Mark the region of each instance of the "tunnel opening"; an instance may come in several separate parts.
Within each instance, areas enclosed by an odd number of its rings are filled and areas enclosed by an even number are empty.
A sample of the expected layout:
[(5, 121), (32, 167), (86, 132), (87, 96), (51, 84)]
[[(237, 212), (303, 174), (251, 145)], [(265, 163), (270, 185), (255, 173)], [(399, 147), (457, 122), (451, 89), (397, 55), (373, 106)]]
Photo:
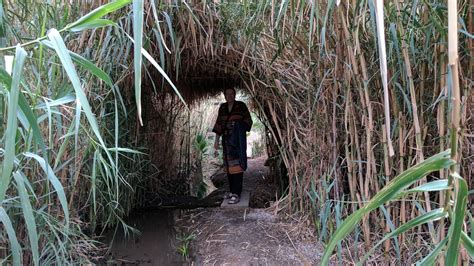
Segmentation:
[[(133, 146), (146, 154), (140, 168), (140, 178), (133, 185), (132, 206), (125, 221), (148, 235), (157, 233), (149, 230), (148, 221), (135, 217), (148, 217), (153, 220), (154, 215), (161, 215), (163, 210), (176, 221), (188, 213), (187, 209), (206, 207), (205, 210), (221, 210), (226, 208), (215, 208), (224, 203), (223, 199), (228, 188), (227, 178), (222, 166), (222, 159), (211, 156), (215, 134), (210, 131), (216, 118), (219, 104), (225, 101), (222, 92), (225, 88), (234, 88), (238, 91), (237, 100), (244, 101), (251, 111), (254, 124), (250, 133), (258, 135), (259, 144), (246, 147), (249, 153), (249, 168), (256, 166), (253, 170), (247, 169), (244, 175), (243, 182), (244, 189), (250, 187), (247, 210), (258, 211), (271, 206), (277, 206), (280, 200), (291, 193), (288, 170), (289, 160), (287, 146), (296, 140), (286, 138), (285, 129), (290, 121), (284, 111), (288, 101), (279, 89), (267, 81), (276, 78), (267, 64), (245, 54), (246, 48), (237, 46), (226, 49), (201, 49), (202, 45), (184, 39), (179, 60), (170, 54), (165, 54), (165, 59), (159, 63), (178, 90), (178, 94), (153, 64), (147, 63), (142, 72), (142, 112), (143, 126), (135, 119), (136, 115), (132, 113), (130, 117), (132, 122), (125, 125), (130, 133), (129, 138)], [(131, 110), (136, 111), (133, 90), (133, 72), (123, 80), (125, 87), (130, 87), (125, 96), (128, 100), (128, 106)], [(189, 236), (187, 232), (179, 232), (171, 221), (171, 226), (164, 224), (172, 232), (171, 237), (159, 241), (173, 243), (176, 252), (177, 239)], [(115, 255), (124, 256), (136, 248), (120, 248), (132, 244), (120, 241), (109, 241)], [(163, 58), (159, 51), (159, 39), (149, 42), (154, 58)], [(198, 135), (207, 143), (207, 157), (203, 158), (197, 143)], [(289, 82), (283, 81), (280, 86), (288, 86)], [(218, 34), (214, 43), (224, 36)], [(141, 241), (139, 235), (131, 241)], [(176, 35), (190, 36), (183, 32)]]
[[(179, 91), (179, 96), (163, 79), (160, 73), (154, 68), (147, 68), (143, 83), (143, 127), (138, 124), (132, 126), (138, 146), (143, 147), (149, 157), (149, 163), (143, 172), (145, 179), (136, 191), (137, 197), (142, 199), (136, 209), (175, 208), (215, 207), (228, 189), (228, 184), (222, 161), (222, 153), (216, 159), (212, 154), (215, 134), (211, 132), (216, 118), (219, 105), (225, 101), (222, 93), (225, 88), (234, 88), (238, 91), (237, 99), (246, 103), (250, 110), (254, 124), (253, 128), (247, 135), (247, 156), (250, 160), (259, 157), (261, 167), (268, 167), (268, 170), (256, 170), (262, 172), (260, 176), (248, 181), (254, 189), (250, 195), (249, 207), (262, 208), (267, 206), (286, 190), (288, 183), (284, 163), (279, 157), (278, 142), (271, 133), (269, 128), (275, 129), (274, 123), (266, 118), (272, 116), (268, 108), (264, 108), (246, 86), (245, 78), (236, 68), (230, 69), (225, 67), (222, 62), (228, 65), (232, 56), (208, 62), (206, 66), (196, 65), (193, 69), (189, 66), (172, 79)], [(184, 62), (197, 60), (182, 58)]]
[[(249, 80), (236, 68), (230, 71), (219, 62), (207, 63), (206, 68), (196, 66), (174, 76), (173, 81), (185, 103), (180, 98), (164, 80), (159, 72), (151, 67), (147, 68), (142, 87), (143, 127), (138, 122), (128, 125), (136, 146), (140, 147), (147, 155), (147, 162), (141, 170), (142, 179), (135, 189), (135, 205), (125, 222), (142, 232), (138, 235), (134, 234), (128, 239), (127, 234), (122, 230), (107, 234), (105, 242), (110, 243), (111, 260), (117, 262), (122, 259), (165, 264), (182, 264), (184, 256), (177, 256), (182, 241), (191, 235), (180, 230), (176, 222), (187, 216), (187, 209), (219, 207), (224, 199), (225, 193), (229, 190), (227, 176), (223, 168), (222, 153), (216, 159), (212, 154), (215, 135), (211, 130), (216, 119), (219, 105), (224, 102), (223, 90), (227, 88), (235, 88), (237, 92), (236, 100), (245, 102), (250, 110), (253, 122), (252, 130), (247, 134), (247, 155), (249, 162), (249, 167), (244, 175), (244, 190), (250, 188), (248, 206), (253, 209), (267, 208), (287, 191), (288, 179), (286, 168), (280, 154), (281, 140), (275, 138), (271, 131), (277, 131), (274, 122), (268, 118), (273, 115), (268, 107), (263, 106), (255, 92), (248, 88)], [(161, 240), (152, 239), (158, 234), (162, 236)], [(155, 245), (162, 249), (157, 252)], [(228, 65), (228, 58), (224, 60)]]

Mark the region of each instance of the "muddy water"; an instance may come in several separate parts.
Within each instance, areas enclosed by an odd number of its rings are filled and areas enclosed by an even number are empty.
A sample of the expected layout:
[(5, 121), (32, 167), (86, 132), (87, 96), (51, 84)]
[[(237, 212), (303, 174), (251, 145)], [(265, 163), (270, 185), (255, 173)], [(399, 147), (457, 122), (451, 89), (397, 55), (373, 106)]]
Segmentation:
[[(117, 230), (115, 238), (111, 246), (111, 250), (113, 259), (108, 261), (118, 265), (183, 265), (183, 261), (177, 250), (176, 243), (176, 239), (173, 228), (173, 211), (161, 210), (159, 211), (134, 213), (127, 219), (127, 223), (140, 231), (140, 235), (125, 237), (121, 229)], [(110, 233), (108, 237), (109, 243), (112, 238)]]

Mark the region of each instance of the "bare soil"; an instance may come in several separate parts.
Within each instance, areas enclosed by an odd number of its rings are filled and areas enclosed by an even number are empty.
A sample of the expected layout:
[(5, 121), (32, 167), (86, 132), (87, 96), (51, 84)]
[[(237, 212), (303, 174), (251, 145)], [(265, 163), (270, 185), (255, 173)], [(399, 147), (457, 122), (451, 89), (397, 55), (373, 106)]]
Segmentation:
[(187, 263), (201, 265), (318, 265), (322, 252), (322, 247), (315, 241), (315, 237), (309, 237), (300, 231), (301, 225), (283, 221), (265, 209), (202, 209), (201, 211), (195, 210), (183, 217), (180, 223), (180, 227), (187, 231), (189, 235), (194, 235), (190, 248), (191, 256)]

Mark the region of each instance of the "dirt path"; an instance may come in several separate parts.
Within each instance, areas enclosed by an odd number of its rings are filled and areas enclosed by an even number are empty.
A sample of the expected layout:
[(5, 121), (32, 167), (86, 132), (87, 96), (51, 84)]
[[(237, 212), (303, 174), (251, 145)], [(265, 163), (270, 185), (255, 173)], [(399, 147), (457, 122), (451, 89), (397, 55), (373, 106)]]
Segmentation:
[[(270, 209), (234, 208), (215, 208), (211, 209), (199, 209), (190, 211), (178, 221), (178, 228), (183, 233), (194, 237), (190, 244), (192, 257), (187, 262), (202, 265), (274, 265), (290, 264), (305, 265), (317, 265), (322, 252), (321, 246), (317, 243), (310, 227), (298, 221), (292, 220), (284, 221), (272, 213)], [(250, 190), (251, 199), (260, 193), (262, 186), (270, 186), (268, 171), (264, 164), (265, 158), (249, 160), (249, 168), (244, 176), (244, 189)]]
[[(179, 211), (164, 210), (149, 212), (137, 212), (126, 221), (132, 226), (140, 230), (141, 234), (128, 239), (119, 231), (111, 248), (111, 253), (107, 264), (118, 265), (293, 265), (318, 265), (322, 250), (310, 226), (294, 218), (284, 220), (273, 214), (271, 208), (266, 209), (248, 208), (226, 208), (218, 207)], [(249, 167), (244, 176), (244, 190), (250, 191), (250, 206), (262, 206), (269, 205), (275, 192), (272, 180), (269, 175), (268, 169), (264, 166), (265, 158), (249, 159)], [(227, 187), (227, 177), (222, 173), (215, 176), (213, 180), (220, 189)], [(191, 254), (186, 261), (177, 251), (187, 246), (185, 254)], [(187, 239), (191, 241), (183, 241), (178, 239)]]

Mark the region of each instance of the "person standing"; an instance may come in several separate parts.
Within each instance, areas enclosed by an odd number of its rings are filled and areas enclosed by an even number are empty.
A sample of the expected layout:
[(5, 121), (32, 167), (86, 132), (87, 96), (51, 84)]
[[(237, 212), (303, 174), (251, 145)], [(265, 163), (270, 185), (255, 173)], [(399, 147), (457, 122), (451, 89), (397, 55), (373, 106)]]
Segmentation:
[(220, 105), (216, 121), (212, 131), (216, 134), (216, 139), (214, 144), (215, 156), (218, 156), (219, 141), (222, 135), (223, 160), (228, 179), (230, 192), (228, 204), (234, 204), (239, 202), (242, 190), (243, 174), (247, 168), (246, 139), (246, 132), (250, 131), (252, 124), (250, 113), (245, 103), (235, 100), (236, 92), (235, 88), (225, 88), (224, 93), (226, 102)]

